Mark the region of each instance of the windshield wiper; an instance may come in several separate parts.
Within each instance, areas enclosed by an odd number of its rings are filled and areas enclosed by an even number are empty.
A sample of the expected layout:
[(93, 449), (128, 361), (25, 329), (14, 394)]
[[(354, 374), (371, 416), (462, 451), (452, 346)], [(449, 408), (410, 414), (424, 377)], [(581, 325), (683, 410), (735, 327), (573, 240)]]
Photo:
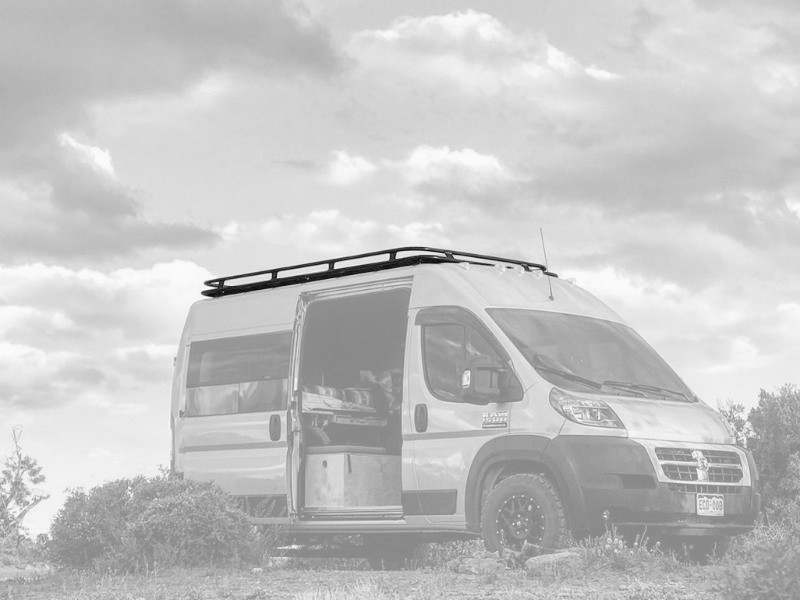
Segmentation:
[(556, 375), (568, 380), (577, 382), (594, 389), (599, 390), (602, 388), (602, 384), (599, 383), (587, 378), (582, 377), (571, 372), (544, 365), (540, 363), (533, 367), (538, 370), (542, 370)]
[(670, 395), (680, 397), (690, 403), (692, 400), (688, 395), (682, 392), (658, 386), (620, 381), (606, 380), (602, 385), (633, 390), (644, 392), (649, 392), (666, 396)]

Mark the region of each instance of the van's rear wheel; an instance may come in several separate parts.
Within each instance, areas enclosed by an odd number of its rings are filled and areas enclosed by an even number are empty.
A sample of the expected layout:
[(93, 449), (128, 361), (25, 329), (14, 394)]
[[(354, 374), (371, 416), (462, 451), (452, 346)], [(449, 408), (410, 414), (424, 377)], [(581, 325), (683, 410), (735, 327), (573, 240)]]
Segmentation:
[(506, 549), (517, 551), (527, 550), (535, 554), (540, 554), (564, 545), (568, 537), (568, 526), (562, 502), (555, 487), (545, 476), (537, 474), (520, 474), (511, 476), (503, 480), (489, 492), (482, 509), (481, 524), (482, 535), (488, 551), (496, 551)]

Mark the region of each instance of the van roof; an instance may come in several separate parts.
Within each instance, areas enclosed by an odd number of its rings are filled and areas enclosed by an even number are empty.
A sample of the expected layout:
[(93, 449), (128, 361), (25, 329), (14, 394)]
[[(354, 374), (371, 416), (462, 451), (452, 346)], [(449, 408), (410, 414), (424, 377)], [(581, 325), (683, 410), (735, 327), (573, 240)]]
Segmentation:
[[(206, 282), (211, 289), (204, 290), (205, 298), (193, 304), (188, 316), (184, 334), (194, 338), (235, 331), (242, 332), (277, 328), (290, 329), (295, 316), (298, 291), (314, 292), (339, 288), (339, 282), (332, 278), (344, 277), (344, 287), (414, 280), (410, 308), (446, 305), (460, 305), (480, 315), (488, 307), (530, 309), (580, 315), (623, 323), (623, 319), (607, 305), (586, 290), (549, 272), (545, 266), (530, 262), (454, 251), (407, 247), (359, 255), (355, 259), (367, 258), (366, 264), (341, 264), (354, 257), (346, 257), (310, 263), (317, 272), (282, 275), (282, 268), (291, 271), (294, 266), (221, 278)], [(254, 280), (232, 285), (227, 281), (252, 278)], [(403, 252), (413, 254), (408, 257), (401, 256)], [(279, 272), (273, 280), (272, 271)]]
[(315, 281), (423, 264), (450, 263), (463, 263), (487, 265), (506, 265), (519, 269), (524, 272), (536, 271), (554, 277), (559, 277), (554, 273), (548, 271), (545, 265), (527, 261), (432, 247), (400, 247), (394, 248), (257, 271), (216, 278), (203, 282), (209, 288), (201, 292), (204, 296), (217, 297)]

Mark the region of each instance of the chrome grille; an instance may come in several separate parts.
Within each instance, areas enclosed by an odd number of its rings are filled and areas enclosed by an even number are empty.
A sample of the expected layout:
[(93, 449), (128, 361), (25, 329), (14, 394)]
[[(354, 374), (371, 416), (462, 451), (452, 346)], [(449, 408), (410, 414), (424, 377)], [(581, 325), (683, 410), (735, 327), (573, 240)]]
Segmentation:
[[(661, 465), (662, 471), (667, 478), (676, 481), (685, 481), (692, 482), (699, 481), (699, 461), (693, 457), (693, 448), (656, 448), (656, 455)], [(742, 469), (739, 455), (732, 451), (699, 449), (707, 463), (707, 480), (703, 480), (703, 483), (729, 483), (733, 484), (741, 482), (744, 475)]]
[(697, 483), (668, 483), (669, 490), (674, 492), (693, 493), (728, 494), (738, 494), (742, 492), (743, 487), (734, 485), (724, 485)]

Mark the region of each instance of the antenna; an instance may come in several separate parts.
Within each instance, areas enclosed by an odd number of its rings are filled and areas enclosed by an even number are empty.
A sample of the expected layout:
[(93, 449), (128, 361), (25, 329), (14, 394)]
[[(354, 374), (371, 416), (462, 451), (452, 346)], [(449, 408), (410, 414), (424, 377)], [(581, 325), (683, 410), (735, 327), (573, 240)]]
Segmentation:
[(542, 229), (540, 226), (540, 235), (543, 249), (545, 264), (545, 275), (547, 278), (550, 293), (549, 298), (552, 302), (554, 299), (552, 288), (552, 284), (548, 273), (549, 271), (548, 258), (547, 260), (546, 248)]

